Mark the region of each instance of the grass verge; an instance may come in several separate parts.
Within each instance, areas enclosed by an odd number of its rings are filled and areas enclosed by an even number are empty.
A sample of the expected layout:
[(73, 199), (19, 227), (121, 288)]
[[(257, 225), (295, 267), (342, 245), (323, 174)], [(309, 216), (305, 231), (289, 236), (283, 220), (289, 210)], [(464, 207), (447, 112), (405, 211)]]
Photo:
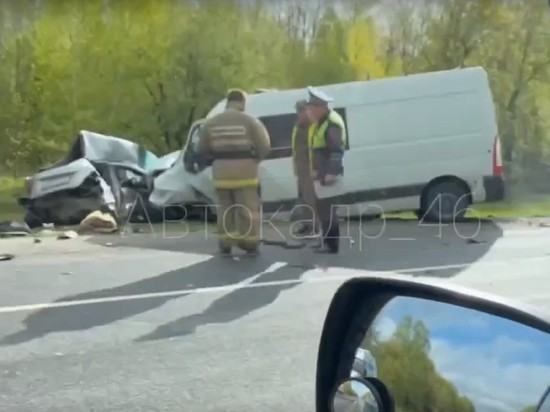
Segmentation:
[(24, 191), (24, 180), (20, 178), (19, 179), (8, 177), (4, 177), (0, 176), (0, 221), (9, 221), (11, 220), (22, 221), (24, 213), (17, 203), (17, 199)]
[[(466, 217), (477, 218), (538, 218), (550, 217), (550, 199), (527, 202), (511, 202), (507, 201), (491, 203), (481, 203), (472, 205), (466, 213)], [(416, 215), (411, 212), (385, 214), (386, 219), (387, 218), (416, 219)]]

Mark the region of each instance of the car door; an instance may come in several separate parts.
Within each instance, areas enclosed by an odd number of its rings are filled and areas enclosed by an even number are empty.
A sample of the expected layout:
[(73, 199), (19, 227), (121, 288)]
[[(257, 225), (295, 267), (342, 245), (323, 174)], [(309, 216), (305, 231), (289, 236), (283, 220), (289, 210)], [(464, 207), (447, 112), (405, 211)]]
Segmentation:
[(118, 195), (118, 206), (117, 214), (122, 218), (140, 222), (153, 219), (153, 210), (150, 210), (150, 206), (148, 200), (148, 192), (147, 177), (145, 172), (122, 164), (111, 165), (111, 169), (116, 178), (112, 181), (111, 186), (112, 190)]
[(212, 177), (212, 166), (213, 159), (206, 157), (197, 151), (197, 147), (203, 122), (201, 121), (194, 124), (190, 130), (187, 142), (184, 148), (183, 158), (184, 168), (187, 173), (185, 177), (189, 185), (194, 189), (196, 197), (200, 203), (213, 204), (217, 204), (217, 198)]

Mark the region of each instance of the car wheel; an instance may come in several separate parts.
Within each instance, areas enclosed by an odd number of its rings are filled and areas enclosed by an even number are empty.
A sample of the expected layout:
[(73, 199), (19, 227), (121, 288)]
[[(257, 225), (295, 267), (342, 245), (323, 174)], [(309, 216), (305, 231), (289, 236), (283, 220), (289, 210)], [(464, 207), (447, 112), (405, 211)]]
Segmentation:
[(35, 229), (43, 226), (43, 223), (41, 219), (31, 211), (28, 211), (25, 215), (24, 220), (25, 222), (31, 229)]
[(428, 188), (421, 201), (422, 220), (429, 222), (433, 222), (450, 223), (459, 220), (463, 218), (470, 203), (469, 192), (465, 187), (457, 182), (451, 181), (442, 181), (434, 184)]

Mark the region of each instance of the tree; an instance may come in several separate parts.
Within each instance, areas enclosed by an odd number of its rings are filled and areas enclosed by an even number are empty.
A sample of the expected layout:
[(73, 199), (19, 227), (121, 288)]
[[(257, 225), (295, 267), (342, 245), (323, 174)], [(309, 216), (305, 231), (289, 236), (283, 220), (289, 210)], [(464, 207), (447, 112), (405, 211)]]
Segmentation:
[(405, 412), (444, 411), (469, 412), (475, 412), (473, 402), (466, 397), (460, 395), (456, 387), (439, 373), (429, 356), (430, 346), (430, 334), (424, 323), (406, 316), (397, 327), (391, 338), (384, 342), (371, 334), (371, 339), (365, 347), (371, 351), (377, 362), (378, 376), (388, 387), (394, 396), (398, 410)]
[(400, 67), (392, 60), (396, 57), (385, 55), (380, 52), (380, 40), (378, 34), (378, 28), (372, 18), (363, 18), (354, 21), (347, 29), (346, 38), (346, 61), (354, 74), (354, 80), (366, 80), (382, 78), (392, 74), (399, 74)]
[(309, 83), (313, 85), (336, 83), (353, 79), (353, 71), (346, 62), (346, 40), (347, 35), (346, 22), (340, 18), (334, 9), (329, 6), (325, 11), (319, 23), (319, 26), (315, 37), (312, 41), (311, 47), (308, 54), (307, 68)]
[(205, 115), (224, 95), (229, 87), (241, 87), (251, 92), (258, 88), (292, 88), (378, 78), (468, 66), (483, 66), (488, 72), (497, 111), (504, 152), (508, 160), (515, 158), (513, 173), (528, 179), (550, 164), (550, 23), (547, 2), (542, 0), (472, 0), (400, 1), (391, 6), (376, 0), (345, 0), (337, 6), (326, 0), (287, 0), (275, 3), (268, 1), (206, 0), (199, 2), (189, 0), (143, 1), (68, 0), (46, 1), (21, 0), (17, 2), (0, 2), (0, 105), (0, 134), (2, 173), (24, 174), (59, 158), (82, 128), (131, 139), (160, 154), (181, 148), (192, 123)]

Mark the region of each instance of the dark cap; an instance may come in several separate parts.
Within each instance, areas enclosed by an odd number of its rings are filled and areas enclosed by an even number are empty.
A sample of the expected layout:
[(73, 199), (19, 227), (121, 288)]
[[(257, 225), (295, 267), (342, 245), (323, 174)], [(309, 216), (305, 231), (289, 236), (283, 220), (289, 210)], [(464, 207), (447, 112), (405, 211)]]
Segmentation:
[(230, 89), (227, 93), (226, 97), (227, 101), (231, 101), (244, 102), (246, 101), (246, 94), (247, 93), (242, 90), (238, 89)]
[(303, 99), (299, 100), (298, 100), (295, 105), (296, 112), (300, 112), (305, 109), (307, 102), (307, 100)]
[(320, 106), (324, 106), (333, 101), (334, 100), (323, 92), (317, 89), (310, 86), (308, 88), (308, 93), (309, 97), (307, 103), (309, 105)]

